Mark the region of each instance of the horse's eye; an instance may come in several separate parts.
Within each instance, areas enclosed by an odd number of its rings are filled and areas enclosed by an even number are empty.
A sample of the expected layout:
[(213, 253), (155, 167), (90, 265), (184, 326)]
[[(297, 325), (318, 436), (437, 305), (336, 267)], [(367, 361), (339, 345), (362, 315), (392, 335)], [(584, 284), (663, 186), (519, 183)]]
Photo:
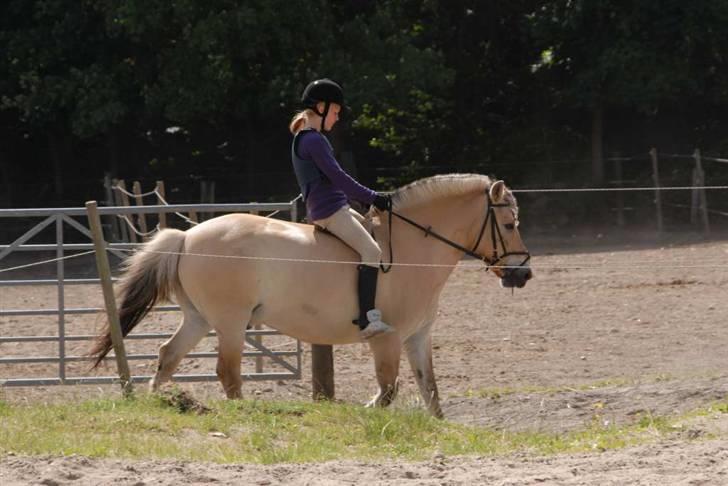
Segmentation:
[(515, 224), (512, 223), (508, 223), (504, 225), (505, 228), (509, 230), (514, 230), (515, 228)]

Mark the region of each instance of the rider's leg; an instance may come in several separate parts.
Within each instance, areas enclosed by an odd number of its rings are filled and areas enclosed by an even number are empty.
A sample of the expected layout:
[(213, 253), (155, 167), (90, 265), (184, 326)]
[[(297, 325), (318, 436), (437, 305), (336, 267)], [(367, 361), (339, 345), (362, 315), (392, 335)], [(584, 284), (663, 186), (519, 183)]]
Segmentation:
[(377, 281), (379, 268), (362, 264), (358, 266), (358, 294), (360, 314), (357, 322), (360, 328), (360, 336), (365, 340), (380, 334), (393, 331), (393, 328), (381, 320), (381, 312), (375, 306)]
[(361, 330), (361, 338), (367, 339), (382, 333), (394, 330), (381, 320), (381, 313), (375, 306), (376, 288), (379, 264), (381, 256), (381, 250), (376, 242), (364, 228), (359, 221), (359, 215), (346, 206), (327, 218), (314, 222), (334, 234), (360, 254), (363, 263), (358, 266), (358, 287), (360, 314), (357, 322)]

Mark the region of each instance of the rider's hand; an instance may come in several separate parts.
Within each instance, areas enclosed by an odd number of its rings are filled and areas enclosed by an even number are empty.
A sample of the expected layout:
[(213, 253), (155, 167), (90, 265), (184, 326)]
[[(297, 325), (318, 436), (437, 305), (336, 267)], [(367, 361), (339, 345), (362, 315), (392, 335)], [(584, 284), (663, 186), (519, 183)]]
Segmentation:
[(382, 211), (391, 210), (392, 202), (391, 195), (383, 193), (377, 193), (374, 200), (372, 204), (379, 210)]

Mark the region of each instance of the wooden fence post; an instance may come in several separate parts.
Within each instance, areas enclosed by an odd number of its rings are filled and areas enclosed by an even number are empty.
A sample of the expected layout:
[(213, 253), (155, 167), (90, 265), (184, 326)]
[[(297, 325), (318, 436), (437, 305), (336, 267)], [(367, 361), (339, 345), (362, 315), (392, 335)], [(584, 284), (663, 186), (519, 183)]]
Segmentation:
[[(133, 226), (133, 215), (122, 215), (123, 220), (126, 222), (126, 227), (128, 231), (129, 239), (128, 241), (132, 243), (137, 243), (137, 236), (135, 230)], [(126, 207), (130, 207), (130, 201), (127, 192), (124, 180), (119, 180), (118, 184), (118, 191), (121, 200), (122, 206)]]
[[(201, 192), (200, 196), (200, 200), (201, 204), (214, 204), (215, 200), (215, 181), (200, 180), (200, 185)], [(200, 215), (202, 219), (206, 220), (214, 217), (214, 213), (210, 212), (205, 212)]]
[[(109, 173), (105, 173), (104, 180), (104, 186), (106, 197), (106, 206), (116, 206), (115, 202), (113, 185), (115, 180), (110, 177)], [(110, 224), (112, 240), (117, 241), (121, 240), (121, 236), (119, 228), (119, 222), (115, 215), (110, 215), (108, 220)]]
[(701, 220), (705, 235), (710, 235), (710, 228), (708, 214), (707, 199), (704, 187), (705, 185), (705, 175), (702, 167), (700, 150), (696, 149), (693, 155), (695, 162), (695, 167), (693, 170), (693, 185), (691, 207), (691, 223), (695, 223), (697, 219), (697, 214), (699, 208), (700, 210)]
[(89, 224), (93, 239), (95, 251), (96, 262), (104, 297), (106, 311), (119, 375), (124, 396), (130, 396), (133, 390), (130, 373), (125, 350), (114, 293), (108, 256), (106, 252), (106, 243), (103, 237), (96, 201), (89, 201), (85, 203)]
[(312, 362), (312, 394), (314, 400), (333, 400), (335, 397), (334, 374), (333, 355), (333, 347), (330, 345), (323, 345), (311, 344)]
[[(624, 212), (624, 197), (622, 191), (617, 190), (616, 193), (616, 198), (617, 224), (619, 227), (623, 227), (625, 223)], [(622, 165), (619, 154), (616, 154), (616, 160), (614, 161), (615, 173), (615, 182), (618, 188), (621, 188), (623, 185), (623, 180)]]
[[(164, 205), (166, 198), (164, 185), (164, 181), (156, 181), (156, 185), (155, 189), (157, 193), (158, 205)], [(160, 211), (159, 216), (159, 225), (160, 229), (165, 229), (167, 225), (166, 224), (166, 213)]]
[(697, 162), (698, 158), (696, 149), (693, 154), (693, 157), (696, 162), (696, 166), (692, 170), (691, 184), (693, 188), (691, 191), (690, 220), (690, 223), (694, 225), (697, 223), (697, 215), (699, 204), (699, 197), (698, 190), (695, 188), (699, 187), (699, 177), (697, 169)]
[(297, 198), (292, 201), (291, 202), (292, 206), (291, 211), (291, 221), (298, 222), (299, 222), (298, 207), (298, 203), (299, 205)]
[[(208, 185), (207, 181), (203, 179), (204, 180), (200, 180), (200, 204), (203, 204), (207, 203), (207, 199)], [(208, 218), (206, 212), (201, 212), (199, 216), (202, 221)]]
[[(112, 179), (112, 185), (114, 197), (114, 205), (119, 207), (123, 206), (123, 202), (119, 188), (124, 185), (124, 181), (121, 179)], [(119, 240), (123, 242), (129, 242), (129, 233), (128, 228), (125, 221), (124, 223), (119, 223)], [(118, 219), (117, 215), (113, 216)]]
[[(136, 206), (144, 206), (143, 199), (141, 189), (141, 185), (139, 181), (135, 181), (133, 184), (133, 190), (135, 201)], [(146, 215), (143, 213), (139, 213), (137, 216), (138, 221), (141, 232), (145, 234), (148, 232), (146, 221)]]
[(653, 182), (655, 189), (655, 199), (657, 223), (657, 228), (658, 234), (663, 233), (663, 218), (661, 196), (660, 186), (659, 171), (657, 149), (653, 147), (649, 152), (652, 162)]

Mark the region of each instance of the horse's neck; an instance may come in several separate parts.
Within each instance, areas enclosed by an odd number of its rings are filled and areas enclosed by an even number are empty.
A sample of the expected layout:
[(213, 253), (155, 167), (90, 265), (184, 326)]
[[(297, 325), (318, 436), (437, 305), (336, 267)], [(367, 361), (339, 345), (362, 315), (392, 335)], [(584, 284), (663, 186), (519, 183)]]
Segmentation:
[[(395, 263), (428, 264), (438, 267), (442, 264), (442, 273), (445, 279), (463, 255), (461, 251), (431, 236), (425, 236), (425, 232), (394, 216), (392, 230), (392, 245), (394, 249)], [(456, 244), (467, 247), (471, 244), (473, 226), (477, 217), (471, 198), (459, 197), (448, 203), (435, 202), (421, 205), (415, 208), (401, 211), (401, 214)], [(383, 246), (383, 257), (385, 261), (389, 257), (388, 248)], [(386, 220), (382, 226), (386, 230)]]

